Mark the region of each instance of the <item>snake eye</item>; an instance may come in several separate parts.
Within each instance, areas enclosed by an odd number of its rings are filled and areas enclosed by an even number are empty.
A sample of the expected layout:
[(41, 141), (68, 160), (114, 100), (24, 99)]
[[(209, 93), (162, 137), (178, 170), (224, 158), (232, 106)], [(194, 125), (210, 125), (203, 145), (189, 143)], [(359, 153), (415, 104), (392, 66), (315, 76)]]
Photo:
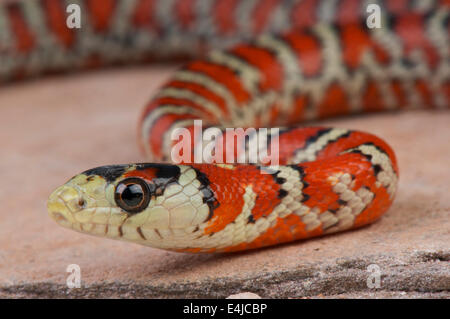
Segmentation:
[(114, 196), (116, 204), (124, 210), (129, 213), (137, 213), (145, 209), (148, 205), (151, 197), (150, 190), (148, 184), (144, 180), (137, 178), (126, 178), (119, 183), (116, 187)]

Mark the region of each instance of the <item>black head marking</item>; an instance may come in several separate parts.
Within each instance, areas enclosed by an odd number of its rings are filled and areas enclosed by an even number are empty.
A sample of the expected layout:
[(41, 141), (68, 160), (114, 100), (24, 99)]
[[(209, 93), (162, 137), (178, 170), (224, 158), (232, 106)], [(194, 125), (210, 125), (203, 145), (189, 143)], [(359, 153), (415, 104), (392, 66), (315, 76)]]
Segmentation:
[(168, 179), (173, 178), (178, 178), (180, 174), (180, 168), (176, 165), (167, 164), (151, 163), (138, 163), (140, 164), (135, 164), (136, 166), (136, 170), (156, 169), (156, 177), (159, 178), (164, 178)]
[(220, 204), (215, 197), (214, 193), (210, 187), (210, 181), (206, 175), (207, 174), (205, 174), (199, 170), (194, 168), (195, 171), (197, 176), (197, 180), (201, 183), (200, 190), (202, 192), (203, 196), (203, 203), (207, 204), (209, 208), (209, 214), (205, 222), (209, 220), (213, 217), (214, 211), (216, 208), (220, 206)]
[(181, 173), (180, 168), (176, 165), (167, 164), (149, 163), (143, 163), (139, 164), (136, 164), (136, 170), (156, 169), (156, 177), (151, 180), (155, 188), (153, 193), (158, 196), (162, 194), (167, 186), (173, 183), (176, 183)]
[(381, 166), (379, 164), (376, 164), (372, 165), (374, 171), (374, 175), (377, 176), (382, 170)]
[(157, 178), (161, 178), (170, 179), (174, 178), (178, 179), (178, 178), (180, 175), (180, 169), (178, 166), (174, 165), (161, 165), (158, 169), (156, 175)]
[(84, 174), (88, 176), (97, 175), (102, 177), (108, 182), (113, 182), (119, 177), (124, 174), (129, 165), (109, 165), (107, 166), (103, 166), (94, 168), (83, 172), (82, 174)]
[(278, 198), (281, 198), (279, 199), (283, 198), (288, 195), (288, 192), (286, 190), (282, 189), (280, 189), (278, 194)]

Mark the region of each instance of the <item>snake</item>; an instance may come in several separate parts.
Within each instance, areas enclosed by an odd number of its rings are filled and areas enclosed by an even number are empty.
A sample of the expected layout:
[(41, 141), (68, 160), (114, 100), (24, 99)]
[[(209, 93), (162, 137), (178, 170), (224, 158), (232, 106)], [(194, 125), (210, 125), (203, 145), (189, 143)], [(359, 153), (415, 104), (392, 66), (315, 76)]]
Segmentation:
[[(96, 167), (77, 174), (52, 192), (47, 203), (49, 216), (61, 226), (83, 233), (179, 252), (202, 253), (233, 252), (280, 244), (358, 228), (378, 220), (391, 207), (398, 185), (399, 168), (392, 147), (374, 134), (347, 129), (305, 125), (309, 122), (332, 117), (365, 113), (413, 109), (448, 109), (450, 102), (450, 1), (364, 0), (66, 0), (15, 0), (0, 3), (0, 82), (5, 83), (38, 76), (107, 66), (170, 60), (189, 60), (173, 74), (144, 108), (138, 124), (139, 144), (150, 162)], [(215, 147), (210, 157), (196, 156), (196, 149), (205, 150), (208, 145)], [(244, 157), (256, 153), (267, 154), (253, 162)], [(81, 19), (76, 26), (77, 13)]]

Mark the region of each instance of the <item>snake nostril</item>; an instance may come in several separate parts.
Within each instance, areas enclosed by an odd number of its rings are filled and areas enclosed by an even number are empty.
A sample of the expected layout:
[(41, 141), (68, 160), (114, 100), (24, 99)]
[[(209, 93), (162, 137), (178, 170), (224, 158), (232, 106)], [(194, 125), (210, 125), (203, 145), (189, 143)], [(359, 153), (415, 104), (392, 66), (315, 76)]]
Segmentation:
[(84, 199), (82, 198), (80, 198), (78, 202), (78, 206), (82, 208), (85, 208), (86, 203)]

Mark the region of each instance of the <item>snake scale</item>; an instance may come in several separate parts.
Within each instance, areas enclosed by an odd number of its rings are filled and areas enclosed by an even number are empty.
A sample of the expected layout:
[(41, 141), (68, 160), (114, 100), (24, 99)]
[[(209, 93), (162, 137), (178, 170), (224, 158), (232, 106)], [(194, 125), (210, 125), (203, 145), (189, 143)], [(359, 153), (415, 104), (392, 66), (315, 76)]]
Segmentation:
[[(335, 128), (295, 126), (301, 123), (333, 116), (390, 110), (421, 108), (447, 109), (450, 103), (449, 1), (265, 0), (66, 0), (26, 0), (20, 1), (3, 1), (0, 6), (0, 81), (6, 82), (43, 74), (108, 65), (193, 57), (192, 61), (180, 68), (145, 107), (139, 125), (140, 144), (152, 163), (101, 166), (78, 174), (52, 193), (48, 201), (49, 214), (60, 225), (81, 232), (181, 252), (226, 252), (250, 249), (357, 228), (377, 220), (391, 205), (397, 188), (398, 168), (393, 150), (380, 138), (363, 132)], [(266, 136), (266, 146), (279, 142), (279, 163), (275, 168), (261, 163), (221, 163), (218, 157), (211, 164), (185, 160), (177, 164), (169, 164), (176, 141), (171, 134), (182, 127), (195, 136), (195, 120), (201, 120), (205, 128), (218, 128), (216, 143), (225, 149), (234, 136), (226, 128), (247, 128), (282, 127), (278, 132)], [(81, 14), (81, 28), (69, 28), (66, 23), (68, 4), (77, 4)], [(374, 3), (380, 7), (381, 27), (368, 28), (367, 7)], [(239, 155), (249, 152), (247, 143), (238, 143), (230, 151)], [(191, 137), (187, 144), (193, 149), (203, 142)], [(246, 135), (246, 142), (258, 138), (260, 133)]]

